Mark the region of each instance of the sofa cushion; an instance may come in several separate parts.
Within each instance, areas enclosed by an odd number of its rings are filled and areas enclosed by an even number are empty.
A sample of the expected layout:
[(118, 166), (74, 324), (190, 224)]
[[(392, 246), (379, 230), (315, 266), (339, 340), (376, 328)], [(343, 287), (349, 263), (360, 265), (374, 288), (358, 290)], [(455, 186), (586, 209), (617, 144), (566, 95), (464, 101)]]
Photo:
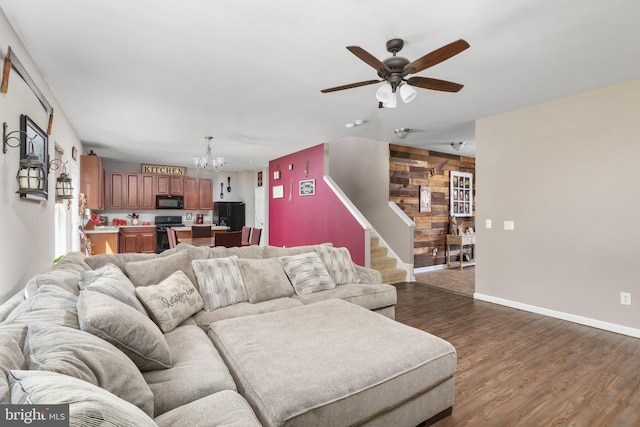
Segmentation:
[[(283, 256), (290, 256), (305, 253), (311, 252), (315, 252), (315, 248), (320, 245), (307, 245), (305, 246), (284, 247), (270, 246), (266, 246), (262, 247), (262, 252), (263, 258), (277, 258)], [(332, 243), (323, 243), (321, 245), (328, 246), (332, 246)]]
[(23, 302), (25, 301), (24, 290), (23, 288), (21, 291), (19, 291), (6, 301), (0, 305), (0, 323), (4, 322), (11, 312)]
[(374, 284), (376, 285), (366, 284), (354, 283), (338, 286), (333, 289), (326, 290), (304, 295), (295, 295), (291, 297), (306, 304), (314, 303), (330, 299), (338, 298), (358, 305), (365, 308), (372, 310), (395, 305), (397, 301), (397, 292), (395, 286), (384, 284)]
[(290, 296), (294, 294), (294, 290), (279, 260), (274, 257), (269, 259), (238, 259), (238, 264), (248, 297), (249, 303), (255, 303)]
[(155, 418), (155, 420), (159, 427), (187, 427), (202, 426), (231, 427), (258, 427), (261, 425), (257, 419), (253, 411), (247, 402), (241, 395), (234, 391), (229, 390), (225, 390), (214, 394), (209, 395), (187, 404), (179, 407)]
[(327, 271), (333, 280), (337, 285), (348, 283), (359, 283), (359, 277), (353, 263), (348, 249), (343, 247), (338, 248), (327, 246), (317, 246), (316, 251), (319, 255)]
[(172, 366), (171, 352), (162, 333), (156, 324), (148, 317), (127, 305), (106, 295), (88, 290), (83, 290), (80, 295), (78, 301), (78, 311), (80, 328), (114, 345), (130, 358), (142, 371), (168, 368)]
[(127, 263), (137, 261), (142, 261), (157, 258), (158, 254), (138, 253), (122, 253), (120, 254), (100, 254), (86, 257), (85, 262), (93, 269), (97, 269), (109, 263), (114, 264), (124, 272), (125, 268), (124, 268)]
[(136, 293), (147, 309), (151, 317), (164, 333), (170, 332), (187, 319), (203, 308), (203, 300), (193, 284), (183, 271), (177, 271), (157, 285), (145, 286), (136, 288)]
[(76, 305), (77, 301), (77, 296), (67, 291), (60, 287), (52, 285), (44, 285), (37, 289), (32, 296), (26, 299), (11, 312), (3, 323), (20, 324), (27, 325), (38, 322), (44, 322), (50, 324), (66, 326), (77, 329), (79, 328)]
[(238, 267), (238, 256), (232, 256), (225, 258), (217, 258), (205, 260), (194, 260), (192, 263), (194, 272), (197, 279), (197, 287), (204, 301), (204, 310), (211, 311), (221, 307), (248, 300), (240, 271)]
[(45, 273), (39, 274), (30, 279), (25, 286), (25, 297), (28, 297), (35, 293), (36, 290), (43, 286), (48, 285), (60, 287), (60, 288), (77, 296), (79, 294), (78, 279), (80, 272), (72, 270), (62, 269), (52, 270)]
[(107, 263), (107, 264), (95, 270), (81, 272), (78, 281), (78, 286), (83, 289), (99, 292), (130, 306), (146, 316), (147, 314), (146, 310), (136, 296), (135, 287), (131, 281), (115, 264)]
[(326, 270), (319, 256), (316, 252), (309, 252), (290, 256), (284, 256), (278, 258), (294, 289), (296, 294), (301, 295), (319, 291), (321, 290), (334, 288), (336, 286)]
[(262, 251), (261, 247), (257, 245), (250, 245), (248, 246), (243, 246), (226, 248), (229, 256), (235, 255), (242, 259), (263, 259)]
[(29, 326), (25, 342), (24, 351), (27, 364), (30, 370), (52, 371), (78, 378), (100, 387), (139, 407), (148, 415), (153, 416), (153, 396), (141, 373), (132, 361), (127, 358), (124, 354), (111, 344), (89, 333), (65, 327), (42, 324), (37, 324)]
[[(179, 243), (175, 248), (175, 252), (181, 252), (185, 251), (189, 253), (192, 259), (205, 259), (210, 258), (210, 248), (206, 246), (196, 246), (188, 244), (183, 243)], [(229, 256), (225, 252), (225, 256)]]
[(216, 321), (226, 319), (272, 312), (305, 305), (300, 301), (295, 300), (289, 297), (260, 302), (255, 304), (244, 302), (224, 307), (219, 308), (213, 311), (201, 311), (195, 314), (192, 318), (198, 326), (207, 331), (210, 324)]
[[(456, 351), (451, 344), (437, 337), (394, 321), (353, 304), (337, 299), (262, 315), (219, 321), (211, 325), (208, 334), (227, 363), (236, 380), (239, 391), (251, 405), (262, 424), (272, 426), (301, 426), (322, 424), (327, 425), (361, 425), (386, 411), (390, 411), (448, 381), (452, 386), (456, 365)], [(446, 387), (447, 396), (440, 397), (434, 396), (445, 409), (453, 403), (453, 387)]]
[(66, 254), (56, 262), (53, 265), (50, 270), (53, 271), (61, 269), (69, 270), (79, 272), (93, 268), (86, 263), (87, 256), (83, 253), (78, 251), (73, 251)]
[(10, 404), (10, 389), (8, 376), (11, 370), (18, 369), (24, 369), (26, 365), (25, 359), (23, 353), (23, 348), (27, 329), (27, 325), (0, 325), (0, 404)]
[(143, 261), (130, 262), (125, 265), (125, 271), (135, 286), (145, 286), (158, 284), (176, 271), (182, 270), (194, 284), (196, 280), (191, 265), (192, 257), (190, 251), (183, 251), (164, 257), (160, 257)]
[(54, 372), (17, 370), (13, 370), (10, 374), (12, 402), (16, 404), (69, 404), (69, 427), (104, 426), (139, 427), (151, 427), (156, 425), (150, 417), (137, 407), (101, 388), (82, 380)]
[[(166, 339), (172, 352), (173, 365), (170, 369), (155, 371), (144, 372), (143, 375), (154, 395), (155, 412), (157, 416), (175, 408), (222, 390), (237, 390), (234, 381), (216, 349), (203, 331), (196, 326), (181, 326), (166, 334)], [(191, 424), (195, 426), (199, 424)]]

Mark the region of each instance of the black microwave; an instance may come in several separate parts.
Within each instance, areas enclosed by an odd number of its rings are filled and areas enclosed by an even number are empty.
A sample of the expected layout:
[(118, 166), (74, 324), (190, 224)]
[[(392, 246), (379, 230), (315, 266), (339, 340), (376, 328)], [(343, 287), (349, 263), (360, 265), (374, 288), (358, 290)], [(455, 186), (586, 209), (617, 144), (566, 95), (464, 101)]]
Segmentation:
[(156, 209), (183, 209), (183, 196), (158, 195), (156, 195)]

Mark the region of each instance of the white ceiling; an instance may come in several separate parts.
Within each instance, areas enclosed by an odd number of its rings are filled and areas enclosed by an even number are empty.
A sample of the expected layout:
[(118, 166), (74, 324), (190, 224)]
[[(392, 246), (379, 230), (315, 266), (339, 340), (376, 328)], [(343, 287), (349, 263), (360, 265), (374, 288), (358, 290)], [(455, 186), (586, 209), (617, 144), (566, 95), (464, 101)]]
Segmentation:
[[(255, 169), (266, 166), (269, 160), (305, 148), (351, 135), (446, 152), (451, 141), (466, 141), (465, 147), (455, 154), (475, 155), (474, 120), (507, 111), (640, 77), (640, 2), (636, 0), (438, 0), (369, 1), (347, 0), (301, 1), (125, 0), (0, 0), (1, 7), (18, 33), (86, 147), (106, 158), (124, 161), (191, 166), (192, 156), (205, 153), (205, 135), (213, 135), (213, 154), (227, 157), (229, 170)], [(415, 75), (453, 81), (466, 85), (458, 94), (419, 89), (416, 100), (393, 109), (378, 109), (375, 94), (378, 84), (322, 95), (320, 89), (377, 78), (375, 71), (344, 48), (357, 44), (378, 58), (386, 59), (385, 41), (401, 37), (406, 43), (400, 55), (412, 60), (463, 37), (472, 47), (447, 61)], [(403, 140), (397, 139), (392, 130), (399, 127), (418, 129)], [(365, 125), (347, 129), (344, 125), (358, 119), (367, 121)]]

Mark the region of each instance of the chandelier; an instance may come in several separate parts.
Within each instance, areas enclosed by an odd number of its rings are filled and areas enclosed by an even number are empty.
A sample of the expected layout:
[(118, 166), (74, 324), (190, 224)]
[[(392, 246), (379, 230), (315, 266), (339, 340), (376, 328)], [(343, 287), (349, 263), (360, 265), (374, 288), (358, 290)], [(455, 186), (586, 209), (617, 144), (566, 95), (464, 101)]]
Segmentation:
[(226, 163), (223, 157), (217, 157), (214, 159), (212, 155), (212, 151), (210, 145), (210, 140), (214, 138), (211, 136), (204, 136), (207, 141), (207, 150), (205, 156), (194, 156), (193, 158), (196, 168), (199, 173), (215, 173), (220, 172), (222, 168)]

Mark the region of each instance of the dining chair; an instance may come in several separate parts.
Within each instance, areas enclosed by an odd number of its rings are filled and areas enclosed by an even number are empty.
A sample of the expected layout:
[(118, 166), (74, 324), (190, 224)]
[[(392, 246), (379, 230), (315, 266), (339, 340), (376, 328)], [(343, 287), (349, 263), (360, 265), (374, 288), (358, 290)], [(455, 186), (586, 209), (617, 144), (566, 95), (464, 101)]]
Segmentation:
[(234, 247), (240, 247), (242, 244), (242, 231), (238, 231), (234, 232), (221, 232), (215, 234), (215, 246)]
[(262, 229), (261, 228), (257, 228), (253, 227), (252, 230), (251, 234), (250, 243), (253, 245), (259, 245), (260, 241), (261, 233)]
[(195, 225), (191, 227), (191, 237), (193, 238), (206, 237), (210, 237), (212, 236), (211, 231), (211, 226)]
[(244, 244), (249, 244), (250, 242), (251, 227), (247, 226), (243, 226), (241, 232), (242, 230), (242, 236), (241, 243)]
[(167, 234), (169, 246), (169, 248), (175, 248), (177, 245), (177, 234), (176, 230), (168, 226), (167, 230)]

